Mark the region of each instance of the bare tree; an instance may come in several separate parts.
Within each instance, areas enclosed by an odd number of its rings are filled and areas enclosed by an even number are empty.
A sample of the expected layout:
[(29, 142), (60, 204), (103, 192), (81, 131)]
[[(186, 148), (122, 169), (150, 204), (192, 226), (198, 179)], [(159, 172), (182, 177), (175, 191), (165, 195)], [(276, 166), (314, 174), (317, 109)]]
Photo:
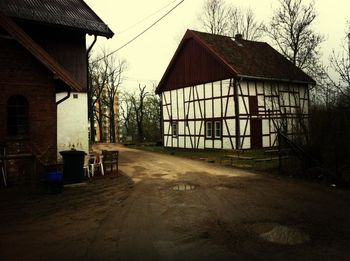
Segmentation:
[(109, 133), (109, 140), (112, 142), (116, 142), (118, 138), (118, 133), (116, 133), (118, 112), (116, 111), (118, 91), (123, 79), (122, 76), (126, 68), (126, 64), (125, 60), (120, 60), (113, 56), (105, 56), (108, 52), (104, 50), (101, 56), (91, 62), (92, 81), (91, 90), (90, 110), (94, 113), (92, 116), (94, 121), (96, 120), (98, 124), (100, 132), (100, 140), (105, 141), (107, 140), (106, 134)]
[(107, 80), (107, 68), (105, 67), (103, 68), (101, 63), (95, 61), (98, 59), (91, 60), (89, 59), (90, 86), (88, 95), (89, 103), (89, 111), (90, 133), (90, 137), (91, 141), (95, 141), (95, 121), (98, 123), (100, 131), (102, 128), (102, 108), (100, 105), (104, 88), (106, 84)]
[(228, 36), (233, 37), (237, 34), (243, 34), (244, 39), (251, 40), (257, 40), (261, 38), (264, 32), (264, 27), (262, 23), (257, 21), (253, 12), (250, 8), (246, 10), (236, 7), (232, 5), (227, 5), (225, 0), (206, 0), (203, 6), (202, 11), (199, 17), (199, 20), (202, 25), (203, 29), (207, 32), (214, 34), (224, 35)]
[(120, 105), (120, 113), (121, 123), (123, 127), (123, 136), (129, 136), (133, 137), (135, 133), (134, 132), (136, 126), (135, 121), (135, 111), (133, 107), (132, 96), (132, 95), (126, 92), (125, 92), (121, 94)]
[(235, 7), (231, 7), (229, 11), (229, 25), (227, 34), (233, 37), (237, 34), (242, 34), (243, 38), (247, 40), (254, 40), (252, 41), (258, 40), (263, 37), (264, 31), (264, 26), (262, 22), (258, 22), (255, 17), (254, 12), (249, 8), (245, 10)]
[(315, 32), (312, 28), (312, 24), (316, 18), (316, 14), (314, 8), (314, 3), (310, 3), (309, 5), (304, 5), (301, 0), (280, 0), (280, 7), (275, 12), (269, 24), (265, 29), (266, 33), (277, 47), (281, 53), (295, 65), (300, 68), (312, 73), (319, 62), (319, 47), (323, 40), (323, 36)]
[(146, 91), (146, 85), (142, 87), (139, 84), (139, 91), (138, 96), (134, 95), (131, 96), (131, 102), (133, 106), (135, 114), (136, 119), (137, 131), (137, 141), (141, 143), (144, 139), (144, 130), (143, 125), (145, 113), (145, 109), (144, 105), (146, 97), (150, 94)]
[(349, 43), (347, 48), (344, 44), (342, 52), (337, 54), (336, 54), (334, 50), (330, 59), (331, 67), (337, 74), (339, 78), (338, 82), (332, 80), (332, 82), (335, 87), (343, 96), (347, 98), (350, 103), (350, 31), (348, 34), (348, 38)]
[[(122, 124), (122, 130), (124, 141), (126, 137), (131, 137), (138, 142), (148, 141), (155, 142), (160, 141), (160, 124), (161, 120), (160, 103), (160, 97), (153, 92), (146, 91), (147, 87), (139, 85), (138, 91), (131, 93), (126, 92), (122, 93), (121, 98), (121, 103), (120, 116)], [(126, 139), (127, 141), (131, 140)]]
[(199, 17), (199, 21), (200, 21), (205, 31), (214, 34), (225, 35), (229, 26), (229, 18), (230, 12), (228, 8), (227, 8), (224, 0), (206, 0), (203, 6), (202, 12)]

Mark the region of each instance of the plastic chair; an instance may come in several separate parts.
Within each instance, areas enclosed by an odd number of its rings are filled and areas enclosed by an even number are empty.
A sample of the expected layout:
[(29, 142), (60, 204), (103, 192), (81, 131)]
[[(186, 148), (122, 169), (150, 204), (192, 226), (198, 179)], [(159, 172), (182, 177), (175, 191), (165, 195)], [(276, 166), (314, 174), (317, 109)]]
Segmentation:
[(103, 156), (99, 154), (96, 154), (94, 157), (95, 161), (94, 159), (94, 166), (96, 166), (96, 168), (99, 168), (101, 172), (101, 175), (104, 176), (104, 171), (103, 160)]
[(89, 155), (85, 155), (84, 162), (84, 167), (83, 165), (84, 170), (84, 174), (89, 178), (93, 177), (94, 175), (94, 162), (95, 160)]

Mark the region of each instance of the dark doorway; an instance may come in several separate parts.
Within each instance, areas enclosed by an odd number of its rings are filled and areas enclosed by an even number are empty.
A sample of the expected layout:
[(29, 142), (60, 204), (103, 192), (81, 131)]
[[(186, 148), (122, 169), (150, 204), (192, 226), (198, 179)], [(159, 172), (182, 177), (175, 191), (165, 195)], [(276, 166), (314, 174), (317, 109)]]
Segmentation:
[(253, 149), (257, 149), (262, 148), (262, 120), (257, 118), (252, 118), (250, 121), (251, 140), (251, 148)]

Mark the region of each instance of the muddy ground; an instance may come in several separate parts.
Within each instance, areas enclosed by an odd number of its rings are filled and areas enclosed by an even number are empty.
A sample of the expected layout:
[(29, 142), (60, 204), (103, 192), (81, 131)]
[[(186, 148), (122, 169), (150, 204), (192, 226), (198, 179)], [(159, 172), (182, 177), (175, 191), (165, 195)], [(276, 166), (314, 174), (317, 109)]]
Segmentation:
[[(349, 260), (350, 252), (350, 192), (339, 190), (323, 185), (309, 183), (284, 177), (268, 176), (203, 162), (135, 150), (115, 145), (101, 145), (95, 149), (116, 148), (120, 149), (120, 174), (94, 178), (84, 186), (72, 188), (65, 188), (62, 194), (54, 194), (26, 192), (15, 188), (0, 190), (0, 260)], [(308, 236), (309, 240), (303, 243), (292, 245), (268, 242), (259, 236), (273, 230), (277, 225), (295, 229)]]

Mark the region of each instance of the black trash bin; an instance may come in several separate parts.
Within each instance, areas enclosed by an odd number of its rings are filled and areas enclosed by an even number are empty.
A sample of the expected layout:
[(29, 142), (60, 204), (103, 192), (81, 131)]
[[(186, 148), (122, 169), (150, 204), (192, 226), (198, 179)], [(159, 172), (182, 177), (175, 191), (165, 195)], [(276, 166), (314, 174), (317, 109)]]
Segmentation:
[(67, 183), (78, 183), (83, 181), (84, 177), (84, 158), (86, 154), (84, 151), (72, 150), (68, 150), (70, 151), (61, 151), (60, 154), (62, 155), (64, 163), (63, 174), (64, 182)]

